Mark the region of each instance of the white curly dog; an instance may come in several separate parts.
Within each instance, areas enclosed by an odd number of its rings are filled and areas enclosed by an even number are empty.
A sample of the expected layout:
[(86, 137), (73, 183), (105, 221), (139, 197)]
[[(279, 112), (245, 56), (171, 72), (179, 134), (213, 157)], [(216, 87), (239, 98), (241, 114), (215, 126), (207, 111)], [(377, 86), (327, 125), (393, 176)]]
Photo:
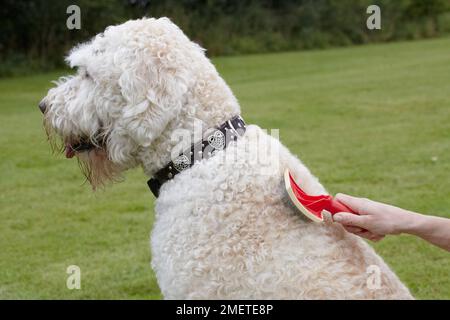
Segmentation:
[[(286, 191), (283, 186), (283, 171), (288, 168), (304, 190), (312, 194), (325, 194), (326, 190), (304, 165), (277, 140), (255, 125), (249, 125), (244, 135), (210, 158), (202, 160), (163, 184), (156, 202), (156, 217), (151, 237), (152, 263), (162, 294), (168, 299), (412, 299), (408, 290), (369, 245), (358, 237), (348, 233), (339, 224), (307, 222), (285, 202)], [(50, 142), (55, 136), (60, 138), (67, 157), (77, 156), (90, 183), (95, 187), (118, 176), (125, 170), (140, 165), (150, 178), (173, 159), (174, 150), (187, 148), (199, 138), (195, 136), (195, 123), (201, 123), (203, 129), (216, 127), (240, 113), (240, 106), (230, 89), (204, 54), (204, 50), (186, 37), (182, 31), (167, 18), (145, 18), (110, 27), (90, 41), (73, 49), (67, 59), (70, 66), (78, 69), (76, 75), (61, 78), (40, 104)], [(278, 151), (270, 170), (263, 171), (254, 161), (260, 139)], [(191, 139), (176, 139), (181, 131)], [(232, 160), (223, 161), (223, 155), (235, 155)]]

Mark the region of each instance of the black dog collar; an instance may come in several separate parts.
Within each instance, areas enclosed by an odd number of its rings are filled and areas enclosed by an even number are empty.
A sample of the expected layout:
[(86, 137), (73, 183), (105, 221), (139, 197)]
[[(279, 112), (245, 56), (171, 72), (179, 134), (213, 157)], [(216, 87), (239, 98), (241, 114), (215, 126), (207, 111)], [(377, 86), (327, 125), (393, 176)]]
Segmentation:
[(153, 177), (147, 183), (150, 189), (155, 196), (158, 197), (161, 186), (167, 181), (174, 178), (173, 177), (177, 174), (193, 166), (197, 162), (203, 159), (207, 159), (214, 155), (218, 151), (225, 149), (231, 141), (236, 141), (238, 137), (243, 135), (246, 129), (244, 120), (238, 115), (227, 121), (217, 128), (215, 128), (207, 138), (192, 145), (191, 148), (185, 151), (163, 168), (156, 172)]

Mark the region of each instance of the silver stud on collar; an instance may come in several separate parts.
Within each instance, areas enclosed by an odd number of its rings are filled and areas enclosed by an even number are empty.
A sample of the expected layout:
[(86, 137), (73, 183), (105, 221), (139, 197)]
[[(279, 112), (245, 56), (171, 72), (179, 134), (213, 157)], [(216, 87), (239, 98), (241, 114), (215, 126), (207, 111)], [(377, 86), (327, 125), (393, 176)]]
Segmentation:
[(190, 159), (185, 155), (183, 154), (174, 159), (173, 162), (174, 168), (179, 172), (183, 171), (184, 170), (189, 167), (190, 163)]
[(217, 150), (222, 150), (225, 146), (225, 137), (223, 133), (219, 130), (216, 130), (215, 132), (208, 137), (208, 142), (210, 146)]

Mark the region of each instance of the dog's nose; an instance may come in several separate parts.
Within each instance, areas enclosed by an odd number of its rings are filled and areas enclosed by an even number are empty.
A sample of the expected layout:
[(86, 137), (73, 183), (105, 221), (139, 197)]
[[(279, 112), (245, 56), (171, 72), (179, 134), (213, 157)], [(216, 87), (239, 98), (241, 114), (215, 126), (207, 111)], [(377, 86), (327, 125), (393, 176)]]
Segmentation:
[(39, 108), (43, 114), (45, 113), (46, 109), (46, 105), (44, 101), (41, 101), (39, 104)]

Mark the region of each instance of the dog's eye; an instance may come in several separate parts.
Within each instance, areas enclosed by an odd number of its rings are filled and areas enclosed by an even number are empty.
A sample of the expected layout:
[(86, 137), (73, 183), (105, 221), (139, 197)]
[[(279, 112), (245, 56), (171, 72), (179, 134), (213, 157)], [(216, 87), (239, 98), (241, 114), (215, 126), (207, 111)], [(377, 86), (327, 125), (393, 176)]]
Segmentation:
[(90, 75), (84, 67), (82, 68), (79, 67), (78, 70), (78, 74), (83, 78), (91, 78)]

